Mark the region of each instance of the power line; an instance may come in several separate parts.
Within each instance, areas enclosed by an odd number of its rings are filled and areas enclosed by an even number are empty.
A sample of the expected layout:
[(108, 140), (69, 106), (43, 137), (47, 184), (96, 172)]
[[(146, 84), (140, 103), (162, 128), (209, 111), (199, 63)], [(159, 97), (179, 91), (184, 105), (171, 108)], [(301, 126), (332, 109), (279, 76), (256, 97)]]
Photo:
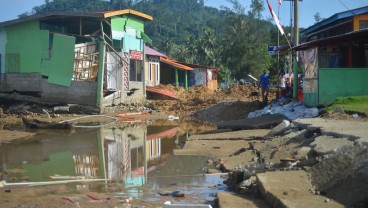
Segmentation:
[(341, 0), (337, 0), (348, 10), (350, 10)]

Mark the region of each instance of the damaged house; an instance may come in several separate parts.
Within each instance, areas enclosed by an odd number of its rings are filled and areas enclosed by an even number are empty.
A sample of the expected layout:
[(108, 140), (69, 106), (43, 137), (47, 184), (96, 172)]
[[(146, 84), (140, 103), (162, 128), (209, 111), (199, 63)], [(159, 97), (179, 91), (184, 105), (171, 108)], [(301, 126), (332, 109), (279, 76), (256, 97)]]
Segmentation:
[(122, 103), (140, 102), (145, 99), (144, 68), (144, 43), (152, 40), (144, 33), (145, 22), (154, 19), (150, 16), (133, 10), (124, 10), (101, 12), (56, 12), (47, 14), (35, 15), (0, 23), (0, 97), (18, 100), (64, 104), (78, 104), (98, 107), (101, 111), (106, 106)]

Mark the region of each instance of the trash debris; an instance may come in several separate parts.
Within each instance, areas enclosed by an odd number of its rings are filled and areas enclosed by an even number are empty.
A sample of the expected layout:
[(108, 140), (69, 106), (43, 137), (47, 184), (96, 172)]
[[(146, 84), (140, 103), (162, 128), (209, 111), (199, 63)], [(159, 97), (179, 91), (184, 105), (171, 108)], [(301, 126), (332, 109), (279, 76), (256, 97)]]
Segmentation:
[(290, 120), (294, 120), (300, 118), (312, 118), (318, 116), (319, 114), (318, 108), (315, 107), (309, 108), (303, 105), (303, 103), (299, 101), (295, 101), (297, 102), (293, 102), (283, 105), (278, 105), (280, 104), (284, 104), (283, 102), (277, 103), (279, 102), (276, 102), (271, 105), (269, 105), (264, 108), (260, 110), (255, 111), (248, 114), (248, 118), (258, 117), (263, 115), (272, 114), (280, 114), (284, 115), (290, 119)]
[(24, 122), (25, 127), (33, 129), (71, 129), (73, 126), (73, 124), (68, 122), (61, 123), (45, 121), (39, 121), (41, 120), (27, 118), (23, 116), (22, 118), (23, 124)]
[(151, 113), (149, 112), (144, 111), (140, 112), (133, 112), (127, 113), (115, 114), (115, 117), (125, 117), (137, 115), (147, 115)]
[(173, 121), (173, 120), (177, 120), (180, 118), (177, 116), (169, 115), (168, 118), (168, 120)]
[(57, 113), (69, 113), (69, 110), (70, 106), (55, 106), (53, 109), (54, 112)]
[(177, 190), (176, 191), (168, 192), (158, 192), (158, 194), (160, 194), (162, 196), (167, 196), (180, 197), (184, 197), (185, 195), (185, 194)]
[(173, 204), (169, 201), (167, 201), (163, 204), (162, 208), (169, 208), (173, 207), (178, 208), (212, 208), (212, 206), (207, 204)]

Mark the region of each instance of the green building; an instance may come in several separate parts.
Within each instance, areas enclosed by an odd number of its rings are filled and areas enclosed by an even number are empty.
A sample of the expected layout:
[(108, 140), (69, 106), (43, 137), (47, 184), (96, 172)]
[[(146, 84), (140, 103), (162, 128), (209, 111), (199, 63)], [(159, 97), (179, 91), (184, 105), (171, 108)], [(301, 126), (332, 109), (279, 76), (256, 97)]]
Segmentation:
[(150, 16), (133, 10), (126, 10), (95, 12), (57, 12), (30, 16), (0, 23), (0, 93), (2, 97), (8, 97), (12, 99), (63, 104), (79, 104), (99, 107), (102, 111), (107, 106), (114, 104), (134, 102), (140, 102), (145, 99), (144, 66), (144, 48), (145, 42), (151, 43), (151, 39), (144, 33), (145, 22), (154, 19)]
[(308, 28), (301, 32), (301, 44), (292, 49), (298, 51), (300, 66), (303, 70), (303, 90), (304, 104), (308, 106), (327, 105), (333, 103), (337, 97), (359, 96), (368, 95), (367, 81), (368, 75), (368, 6), (338, 13)]

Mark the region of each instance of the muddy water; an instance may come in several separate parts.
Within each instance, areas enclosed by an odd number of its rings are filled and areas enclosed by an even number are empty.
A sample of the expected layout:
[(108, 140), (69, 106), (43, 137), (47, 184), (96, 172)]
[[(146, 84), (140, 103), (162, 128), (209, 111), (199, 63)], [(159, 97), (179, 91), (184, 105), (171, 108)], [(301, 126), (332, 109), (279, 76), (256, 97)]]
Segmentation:
[[(203, 168), (207, 166), (206, 162), (208, 158), (195, 156), (176, 156), (172, 154), (174, 149), (182, 147), (191, 132), (185, 132), (174, 126), (147, 126), (145, 123), (127, 126), (119, 126), (111, 125), (100, 128), (79, 128), (72, 131), (38, 131), (38, 136), (26, 141), (15, 141), (8, 143), (3, 143), (0, 147), (1, 178), (8, 183), (28, 183), (32, 185), (42, 182), (49, 182), (82, 179), (107, 179), (102, 182), (72, 183), (68, 185), (77, 191), (84, 190), (110, 193), (112, 197), (120, 197), (124, 199), (142, 200), (160, 204), (164, 201), (174, 200), (178, 203), (209, 203), (213, 201), (216, 192), (227, 190), (220, 175), (203, 175)], [(175, 191), (185, 194), (184, 197), (163, 196)]]

